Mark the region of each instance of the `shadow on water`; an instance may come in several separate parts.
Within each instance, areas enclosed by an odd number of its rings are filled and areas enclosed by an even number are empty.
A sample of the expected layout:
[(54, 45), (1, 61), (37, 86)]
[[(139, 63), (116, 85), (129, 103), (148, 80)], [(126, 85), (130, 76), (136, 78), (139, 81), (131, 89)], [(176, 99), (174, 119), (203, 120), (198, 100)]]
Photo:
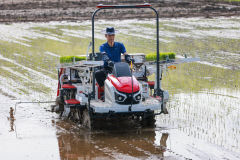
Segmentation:
[[(82, 128), (74, 127), (74, 124), (67, 123), (63, 121), (59, 121), (56, 125), (60, 128), (57, 134), (60, 155), (61, 159), (145, 159), (151, 157), (154, 159), (160, 159), (164, 157), (164, 153), (167, 147), (166, 142), (168, 138), (168, 133), (156, 132), (154, 128), (130, 128), (130, 126), (122, 126), (122, 128), (116, 127), (112, 127), (108, 129), (100, 130), (92, 130), (92, 131)], [(158, 143), (156, 143), (157, 136), (161, 137)]]

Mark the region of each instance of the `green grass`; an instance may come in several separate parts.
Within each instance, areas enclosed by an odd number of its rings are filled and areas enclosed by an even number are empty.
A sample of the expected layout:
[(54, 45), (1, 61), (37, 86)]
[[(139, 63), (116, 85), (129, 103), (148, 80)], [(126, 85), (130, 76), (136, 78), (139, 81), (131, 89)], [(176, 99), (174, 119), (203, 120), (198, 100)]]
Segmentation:
[[(38, 46), (30, 47), (22, 46), (22, 45), (14, 43), (3, 41), (0, 40), (0, 51), (3, 57), (14, 60), (15, 62), (30, 68), (34, 70), (43, 72), (44, 74), (49, 76), (53, 78), (55, 78), (55, 74), (51, 74), (48, 72), (49, 68), (50, 65), (55, 66), (57, 65), (53, 62), (56, 60), (49, 60), (49, 55), (44, 54), (45, 51), (40, 48), (36, 47)], [(14, 54), (17, 54), (21, 56), (17, 56)]]
[[(220, 89), (225, 88), (231, 91), (240, 89), (240, 71), (228, 70), (221, 68), (206, 65), (197, 63), (190, 63), (186, 64), (182, 64), (176, 65), (177, 68), (173, 70), (170, 69), (167, 71), (164, 70), (163, 75), (162, 84), (162, 88), (168, 90), (171, 95), (184, 92), (186, 93), (195, 92), (199, 92), (209, 90), (207, 91), (212, 91)], [(151, 81), (155, 81), (155, 76), (154, 74), (147, 78)]]
[[(29, 91), (29, 89), (35, 91), (39, 92), (48, 93), (52, 90), (51, 89), (47, 87), (40, 83), (35, 83), (31, 81), (34, 81), (34, 78), (30, 76), (29, 75), (26, 70), (24, 70), (20, 67), (12, 63), (8, 62), (4, 60), (0, 60), (0, 77), (1, 76), (5, 77), (12, 80), (8, 82), (8, 83), (15, 88), (18, 93), (28, 94), (32, 94)], [(22, 75), (22, 77), (18, 76), (13, 73), (2, 68), (1, 67), (2, 66), (4, 66), (10, 68), (16, 72)], [(25, 86), (25, 88), (21, 88), (18, 86)], [(29, 82), (28, 80), (29, 78)]]
[[(170, 59), (175, 59), (176, 54), (172, 52), (163, 52), (165, 53), (160, 53), (160, 60), (166, 60), (168, 56), (169, 58)], [(155, 53), (150, 53), (146, 55), (146, 60), (149, 61), (155, 61), (157, 58), (157, 54)]]
[[(86, 57), (84, 56), (64, 56), (60, 57), (60, 63), (69, 63), (74, 61), (74, 57), (76, 62), (77, 61), (86, 60)], [(160, 53), (160, 60), (166, 60), (166, 59), (168, 55), (169, 59), (175, 59), (176, 54), (171, 52), (168, 52), (164, 53)], [(149, 61), (155, 61), (157, 56), (156, 53), (150, 53), (146, 55), (146, 60)]]
[(121, 42), (124, 44), (127, 51), (127, 53), (149, 53), (154, 52), (156, 48), (154, 44), (156, 41), (157, 40), (153, 40), (145, 39), (140, 37), (134, 36), (130, 36), (126, 34), (121, 34), (121, 33), (116, 36), (116, 41)]
[(63, 35), (63, 31), (60, 30), (56, 28), (52, 28), (42, 27), (35, 27), (31, 28), (31, 29), (36, 31), (40, 33), (48, 33), (55, 34), (61, 36)]
[[(67, 42), (58, 41), (53, 39), (41, 38), (34, 39), (27, 37), (25, 38), (29, 41), (20, 41), (31, 45), (31, 47), (27, 47), (16, 43), (0, 40), (0, 50), (3, 57), (13, 60), (17, 63), (49, 76), (55, 80), (57, 77), (57, 72), (56, 67), (58, 63), (65, 63), (72, 62), (74, 55), (77, 62), (86, 58), (76, 55), (86, 55), (87, 48), (91, 40), (89, 36), (85, 37), (76, 37), (65, 35), (62, 29), (66, 29), (80, 31), (90, 31), (91, 27), (88, 25), (84, 26), (78, 25), (80, 26), (57, 25), (56, 28), (40, 27), (33, 27), (32, 29), (39, 33), (53, 35), (60, 39), (67, 41)], [(177, 65), (177, 70), (170, 70), (165, 74), (163, 76), (163, 87), (168, 90), (172, 91), (183, 90), (187, 90), (196, 91), (204, 89), (225, 88), (239, 88), (240, 80), (240, 75), (239, 71), (233, 70), (227, 70), (194, 63), (190, 64), (185, 64)], [(174, 59), (176, 54), (181, 55), (187, 54), (187, 56), (204, 58), (209, 57), (209, 61), (214, 63), (226, 65), (231, 65), (232, 61), (226, 61), (227, 56), (225, 57), (222, 56), (223, 60), (219, 58), (213, 59), (215, 55), (218, 57), (214, 51), (226, 51), (232, 53), (240, 53), (239, 39), (229, 39), (211, 36), (200, 38), (202, 39), (191, 37), (169, 37), (164, 35), (160, 37), (170, 41), (167, 43), (160, 41), (159, 47), (162, 53), (160, 53), (160, 60), (164, 60), (168, 54), (170, 59)], [(123, 42), (126, 48), (128, 53), (145, 53), (148, 61), (156, 61), (156, 43), (155, 36), (151, 39), (143, 37), (144, 34), (148, 35), (142, 30), (130, 35), (123, 33), (116, 34), (116, 41)], [(46, 93), (51, 91), (51, 89), (38, 83), (32, 83), (35, 79), (29, 71), (14, 64), (1, 60), (0, 66), (13, 67), (13, 70), (20, 73), (31, 81), (26, 81), (23, 77), (19, 77), (8, 71), (0, 68), (0, 75), (10, 79), (14, 82), (12, 85), (18, 84), (26, 87), (26, 91), (18, 90), (21, 92), (26, 92), (29, 88), (32, 90)], [(165, 21), (160, 23), (160, 29), (173, 32), (188, 32), (189, 29), (180, 29), (170, 26), (165, 26)], [(137, 23), (132, 26), (147, 28), (155, 28), (155, 24)], [(95, 38), (95, 52), (99, 51), (99, 46), (107, 40)], [(200, 27), (196, 30), (214, 30), (219, 28)], [(52, 56), (44, 53), (47, 51), (63, 57)], [(108, 24), (103, 24), (98, 26), (98, 28), (105, 28)], [(120, 31), (123, 29), (129, 29), (127, 28), (114, 26)], [(166, 22), (170, 24), (176, 24), (174, 23)], [(89, 53), (91, 53), (91, 49), (90, 47)], [(231, 0), (234, 1), (240, 1), (240, 0)], [(143, 35), (140, 37), (136, 35)]]
[(240, 88), (240, 71), (228, 70), (221, 68), (206, 65), (197, 63), (191, 63), (187, 64), (183, 64), (177, 65), (175, 70), (168, 70), (167, 74), (164, 74), (163, 79), (163, 83), (162, 81), (163, 88), (168, 89), (171, 93), (175, 93), (183, 91), (187, 92), (192, 91), (198, 92), (199, 91), (206, 90), (211, 90), (223, 88), (227, 88), (231, 90), (236, 89), (236, 90)]
[(60, 57), (60, 63), (69, 63), (74, 61), (74, 57), (76, 62), (77, 61), (86, 60), (86, 57), (84, 56), (64, 56)]

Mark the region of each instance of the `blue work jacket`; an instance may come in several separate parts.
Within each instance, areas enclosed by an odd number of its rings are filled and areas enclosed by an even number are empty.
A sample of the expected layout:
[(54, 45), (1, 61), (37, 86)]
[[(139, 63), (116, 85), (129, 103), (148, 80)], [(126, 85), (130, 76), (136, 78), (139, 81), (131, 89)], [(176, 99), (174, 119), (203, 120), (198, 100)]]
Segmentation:
[[(103, 44), (102, 44), (99, 49), (101, 53), (102, 52), (106, 52), (110, 60), (114, 62), (121, 62), (121, 54), (125, 53), (126, 51), (126, 49), (124, 45), (123, 44), (123, 43), (118, 42), (114, 42), (114, 46), (112, 47), (111, 48), (107, 42)], [(108, 65), (105, 62), (104, 61), (104, 66)]]

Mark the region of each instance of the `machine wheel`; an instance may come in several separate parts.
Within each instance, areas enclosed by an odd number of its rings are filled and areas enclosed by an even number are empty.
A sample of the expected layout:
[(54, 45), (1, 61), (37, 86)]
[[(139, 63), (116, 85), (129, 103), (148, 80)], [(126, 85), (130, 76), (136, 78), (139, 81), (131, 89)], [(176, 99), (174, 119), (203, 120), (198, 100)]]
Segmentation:
[(80, 111), (79, 109), (75, 109), (74, 115), (74, 119), (76, 122), (80, 122), (80, 116), (81, 118)]
[(59, 106), (59, 112), (65, 111), (64, 110), (64, 106), (63, 102), (60, 97), (57, 97), (56, 100), (56, 106)]
[(60, 97), (58, 96), (55, 101), (55, 105), (51, 105), (51, 111), (53, 112), (60, 113), (64, 110), (64, 106), (60, 99)]
[(155, 120), (156, 122), (155, 117), (156, 116), (152, 115), (151, 116), (144, 118), (143, 121), (142, 125), (145, 127), (154, 127), (155, 125)]
[(76, 123), (80, 122), (80, 116), (81, 118), (80, 111), (80, 110), (76, 108), (75, 109), (71, 109), (70, 113), (69, 118), (70, 119), (74, 122), (78, 122)]
[(161, 105), (162, 111), (163, 112), (161, 113), (168, 114), (168, 111), (166, 107), (166, 101), (165, 103)]
[(83, 112), (82, 117), (82, 125), (85, 127), (89, 129), (91, 129), (92, 125), (92, 122), (90, 117), (89, 112), (86, 108)]

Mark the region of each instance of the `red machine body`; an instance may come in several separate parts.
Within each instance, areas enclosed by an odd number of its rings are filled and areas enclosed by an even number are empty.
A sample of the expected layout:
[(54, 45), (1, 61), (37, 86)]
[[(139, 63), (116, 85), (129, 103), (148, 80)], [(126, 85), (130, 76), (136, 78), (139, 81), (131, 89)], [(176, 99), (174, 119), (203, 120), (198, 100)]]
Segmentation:
[[(116, 89), (117, 90), (121, 92), (128, 93), (136, 92), (140, 90), (140, 86), (139, 83), (134, 76), (132, 77), (115, 77), (114, 75), (110, 75), (109, 74), (108, 79)], [(132, 88), (132, 84), (133, 82), (133, 86)]]

